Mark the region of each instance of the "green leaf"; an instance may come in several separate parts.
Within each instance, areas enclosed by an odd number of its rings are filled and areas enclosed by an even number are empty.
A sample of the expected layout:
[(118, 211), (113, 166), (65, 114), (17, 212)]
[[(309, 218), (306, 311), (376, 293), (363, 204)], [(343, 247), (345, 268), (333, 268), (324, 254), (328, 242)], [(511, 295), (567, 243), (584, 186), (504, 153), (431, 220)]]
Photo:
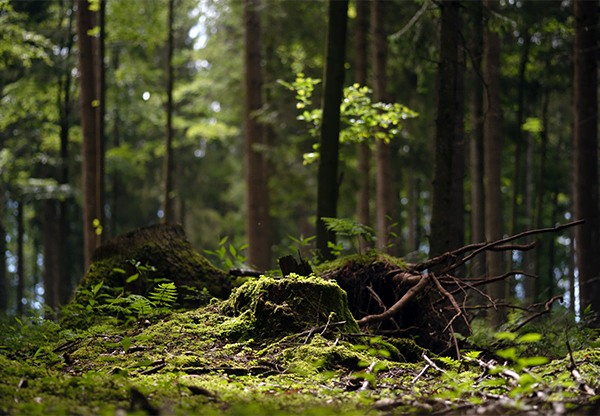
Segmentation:
[(545, 357), (531, 357), (527, 358), (521, 358), (517, 360), (518, 364), (524, 367), (538, 366), (541, 365), (548, 363), (549, 359)]
[(125, 352), (126, 354), (131, 345), (131, 343), (130, 339), (126, 336), (124, 336), (121, 342), (121, 344)]
[(517, 335), (513, 333), (509, 332), (498, 332), (500, 333), (496, 333), (495, 336), (498, 339), (506, 339), (512, 341), (516, 339)]
[(503, 350), (497, 351), (497, 355), (501, 357), (506, 359), (510, 359), (516, 362), (518, 358), (516, 354), (516, 349), (514, 347)]
[(126, 283), (130, 283), (138, 279), (139, 277), (139, 273), (137, 273), (131, 276), (126, 279)]
[(113, 268), (113, 271), (124, 274), (126, 273), (126, 271), (120, 268)]
[(527, 333), (516, 339), (517, 344), (518, 343), (532, 343), (541, 340), (542, 336), (541, 334), (537, 333)]

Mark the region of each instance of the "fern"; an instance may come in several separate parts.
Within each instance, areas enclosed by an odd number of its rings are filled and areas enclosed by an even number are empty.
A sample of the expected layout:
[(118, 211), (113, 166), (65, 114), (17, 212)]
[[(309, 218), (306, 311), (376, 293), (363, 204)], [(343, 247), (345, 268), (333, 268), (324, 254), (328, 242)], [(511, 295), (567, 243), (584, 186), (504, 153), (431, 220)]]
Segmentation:
[(145, 297), (140, 295), (132, 294), (126, 298), (130, 304), (130, 308), (137, 312), (139, 318), (144, 315), (148, 315), (152, 310), (152, 306), (153, 306), (152, 302)]
[(153, 290), (148, 296), (151, 300), (155, 302), (159, 307), (171, 307), (172, 303), (176, 301), (177, 297), (177, 290), (175, 284), (171, 282), (167, 283), (162, 283), (157, 286)]

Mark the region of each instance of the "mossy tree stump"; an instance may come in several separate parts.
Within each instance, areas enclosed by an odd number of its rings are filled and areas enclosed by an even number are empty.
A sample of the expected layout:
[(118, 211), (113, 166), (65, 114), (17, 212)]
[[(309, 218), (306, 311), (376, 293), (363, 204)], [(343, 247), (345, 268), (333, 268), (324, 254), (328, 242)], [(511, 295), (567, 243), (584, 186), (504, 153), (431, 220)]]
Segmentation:
[[(231, 291), (231, 278), (224, 272), (216, 268), (192, 247), (181, 226), (177, 224), (158, 224), (140, 228), (112, 239), (96, 249), (89, 270), (80, 282), (72, 303), (86, 305), (90, 297), (81, 291), (103, 282), (103, 288), (123, 288), (128, 293), (146, 296), (156, 282), (169, 281), (174, 283), (178, 291), (178, 303), (185, 308), (197, 307), (206, 302), (206, 296), (196, 296), (206, 288), (212, 297), (227, 298)], [(136, 280), (126, 283), (127, 278), (139, 272), (130, 260), (154, 267), (154, 271), (143, 271)], [(80, 326), (67, 315), (63, 320), (63, 324), (73, 323)], [(114, 269), (125, 270), (124, 274)]]
[(334, 282), (315, 277), (302, 277), (295, 275), (281, 279), (266, 277), (249, 281), (233, 291), (229, 299), (223, 303), (221, 308), (222, 312), (230, 316), (239, 316), (249, 320), (249, 332), (263, 338), (277, 338), (290, 334), (297, 333), (331, 323), (345, 321), (340, 327), (342, 331), (355, 333), (359, 331), (358, 326), (348, 307), (346, 293)]

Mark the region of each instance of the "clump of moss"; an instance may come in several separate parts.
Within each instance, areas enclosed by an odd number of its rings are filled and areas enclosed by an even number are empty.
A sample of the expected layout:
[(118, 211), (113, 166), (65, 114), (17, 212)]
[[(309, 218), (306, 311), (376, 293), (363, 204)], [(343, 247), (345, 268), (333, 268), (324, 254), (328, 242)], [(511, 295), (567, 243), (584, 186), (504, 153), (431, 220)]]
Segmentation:
[(397, 268), (404, 269), (407, 267), (406, 263), (403, 259), (394, 257), (373, 249), (364, 253), (345, 256), (335, 260), (326, 262), (315, 266), (315, 274), (322, 275), (332, 271), (344, 268), (348, 263), (365, 265), (375, 263), (384, 263), (392, 265)]
[(333, 281), (329, 281), (316, 277), (301, 277), (294, 274), (282, 279), (277, 279), (270, 277), (263, 277), (246, 283), (233, 291), (229, 299), (222, 304), (221, 309), (224, 313), (230, 316), (250, 318), (254, 323), (253, 328), (257, 337), (268, 338), (279, 337), (324, 325), (328, 322), (346, 321), (341, 330), (348, 332), (358, 332), (359, 328), (348, 308), (346, 293)]

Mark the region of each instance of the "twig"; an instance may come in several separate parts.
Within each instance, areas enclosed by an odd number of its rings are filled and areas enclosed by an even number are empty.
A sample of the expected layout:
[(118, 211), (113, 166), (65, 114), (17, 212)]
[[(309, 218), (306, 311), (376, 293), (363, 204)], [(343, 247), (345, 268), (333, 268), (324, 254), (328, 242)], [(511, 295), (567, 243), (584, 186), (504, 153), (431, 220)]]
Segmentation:
[(425, 366), (419, 373), (411, 382), (411, 384), (414, 384), (426, 371), (430, 366), (431, 365), (427, 364)]
[(516, 332), (526, 324), (532, 320), (540, 316), (549, 312), (550, 312), (550, 308), (554, 301), (558, 299), (560, 299), (562, 303), (563, 297), (559, 295), (558, 295), (546, 302), (544, 310), (532, 315), (520, 324), (514, 328), (509, 331), (512, 332)]
[[(370, 285), (365, 288), (370, 292), (372, 296), (378, 303), (383, 310), (384, 312), (388, 309), (385, 305), (381, 299), (373, 289), (371, 285)], [(393, 317), (391, 319), (398, 330), (400, 329), (400, 327)]]
[(456, 310), (458, 314), (453, 318), (442, 332), (444, 332), (451, 324), (455, 318), (462, 315), (465, 322), (471, 331), (469, 323), (465, 316), (463, 314), (461, 310), (453, 296), (449, 294), (447, 290), (445, 290), (436, 277), (432, 272), (431, 277), (438, 289), (444, 296), (448, 298)]

